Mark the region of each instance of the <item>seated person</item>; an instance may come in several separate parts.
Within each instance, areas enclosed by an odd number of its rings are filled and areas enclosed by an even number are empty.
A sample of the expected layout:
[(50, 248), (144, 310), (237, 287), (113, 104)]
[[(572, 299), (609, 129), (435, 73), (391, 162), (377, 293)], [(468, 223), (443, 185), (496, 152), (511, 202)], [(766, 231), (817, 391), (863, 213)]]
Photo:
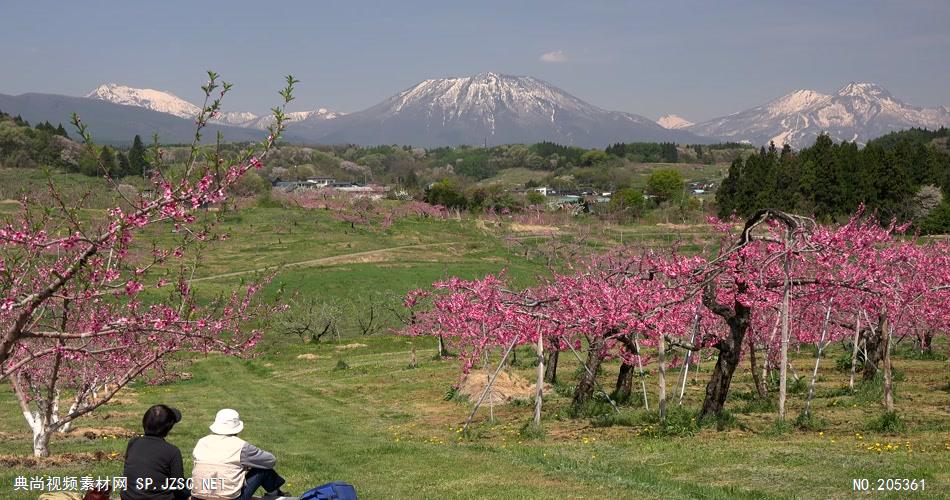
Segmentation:
[(203, 500), (250, 500), (257, 489), (263, 487), (266, 493), (265, 498), (273, 498), (288, 495), (279, 489), (286, 482), (273, 468), (277, 462), (275, 456), (237, 437), (244, 427), (237, 411), (230, 409), (222, 409), (217, 414), (213, 423), (210, 427), (212, 434), (199, 439), (193, 452), (194, 464), (192, 478), (192, 498)]
[(188, 500), (190, 492), (185, 484), (181, 451), (177, 447), (164, 440), (174, 425), (181, 421), (181, 413), (176, 409), (160, 404), (149, 407), (142, 420), (144, 435), (132, 438), (128, 443), (125, 455), (123, 476), (127, 478), (127, 488), (120, 493), (121, 500)]

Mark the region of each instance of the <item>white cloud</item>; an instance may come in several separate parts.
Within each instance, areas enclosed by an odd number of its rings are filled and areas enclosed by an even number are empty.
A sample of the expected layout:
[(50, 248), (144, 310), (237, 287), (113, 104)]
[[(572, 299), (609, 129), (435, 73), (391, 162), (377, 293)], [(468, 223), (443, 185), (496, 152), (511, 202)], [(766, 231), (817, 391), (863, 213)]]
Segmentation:
[(562, 63), (568, 60), (567, 54), (561, 50), (547, 52), (542, 54), (539, 59), (541, 62), (552, 63)]

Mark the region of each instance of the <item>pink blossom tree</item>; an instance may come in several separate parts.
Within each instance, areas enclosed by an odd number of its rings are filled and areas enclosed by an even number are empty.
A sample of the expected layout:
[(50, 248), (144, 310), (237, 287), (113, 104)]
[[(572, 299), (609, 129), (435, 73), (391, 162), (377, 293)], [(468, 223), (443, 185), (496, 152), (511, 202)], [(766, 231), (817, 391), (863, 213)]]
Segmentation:
[[(667, 394), (665, 375), (669, 348), (681, 348), (689, 352), (715, 350), (717, 359), (706, 388), (700, 417), (721, 415), (743, 353), (750, 357), (750, 368), (761, 397), (765, 397), (764, 379), (770, 368), (779, 368), (779, 418), (785, 418), (789, 345), (813, 344), (818, 348), (804, 413), (808, 416), (823, 349), (832, 342), (849, 338), (871, 347), (865, 374), (880, 365), (884, 373), (884, 407), (894, 411), (890, 357), (891, 338), (909, 336), (920, 330), (945, 332), (950, 325), (950, 246), (944, 242), (922, 242), (901, 237), (906, 227), (884, 226), (860, 212), (844, 225), (820, 226), (808, 218), (765, 209), (746, 221), (738, 236), (733, 235), (734, 222), (711, 221), (724, 237), (720, 252), (714, 256), (683, 257), (674, 252), (616, 252), (594, 257), (586, 263), (557, 273), (538, 286), (518, 292), (509, 289), (502, 276), (489, 276), (481, 280), (447, 280), (436, 284), (433, 291), (414, 291), (406, 302), (415, 307), (424, 296), (430, 308), (415, 312), (417, 320), (407, 332), (416, 335), (435, 334), (460, 347), (464, 372), (487, 350), (535, 343), (540, 357), (545, 344), (553, 353), (587, 347), (587, 360), (577, 359), (583, 365), (571, 405), (579, 410), (594, 393), (601, 363), (616, 357), (623, 361), (616, 392), (630, 384), (634, 363), (639, 364), (646, 348), (656, 350), (660, 417), (665, 417)], [(755, 356), (756, 345), (765, 351), (763, 371), (760, 376)], [(557, 358), (550, 356), (549, 371)]]
[[(50, 178), (47, 203), (30, 194), (22, 199), (20, 210), (0, 225), (0, 282), (4, 294), (0, 300), (0, 378), (9, 380), (33, 436), (34, 455), (47, 456), (51, 436), (105, 403), (136, 378), (160, 379), (172, 353), (189, 352), (246, 355), (262, 334), (248, 326), (251, 320), (274, 309), (256, 298), (267, 279), (201, 304), (189, 283), (198, 259), (185, 260), (205, 244), (222, 237), (197, 216), (201, 208), (224, 201), (231, 186), (248, 170), (260, 167), (285, 128), (284, 107), (291, 101), (296, 80), (289, 76), (281, 93), (283, 104), (274, 109), (275, 121), (262, 143), (247, 148), (235, 159), (226, 159), (214, 152), (207, 156), (200, 145), (202, 129), (220, 110), (221, 100), (232, 86), (210, 71), (202, 109), (196, 118), (196, 131), (190, 159), (181, 172), (161, 167), (161, 150), (157, 151), (150, 180), (153, 188), (131, 196), (118, 190), (118, 183), (104, 171), (106, 182), (115, 189), (118, 204), (93, 218), (81, 203), (74, 204)], [(88, 147), (93, 147), (86, 125), (74, 114), (73, 121)], [(148, 232), (153, 226), (177, 235), (170, 243)]]

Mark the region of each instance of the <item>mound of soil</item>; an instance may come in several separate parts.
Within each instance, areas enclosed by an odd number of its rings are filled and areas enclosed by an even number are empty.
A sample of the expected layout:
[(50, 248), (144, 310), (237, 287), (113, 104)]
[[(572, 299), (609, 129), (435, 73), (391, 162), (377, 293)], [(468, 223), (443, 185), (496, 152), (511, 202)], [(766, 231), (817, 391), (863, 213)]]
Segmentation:
[[(501, 372), (497, 377), (483, 403), (504, 404), (516, 400), (532, 400), (535, 396), (536, 384), (516, 374)], [(491, 375), (481, 372), (475, 372), (468, 375), (462, 382), (459, 388), (459, 393), (467, 397), (472, 403), (476, 402), (485, 389)], [(552, 389), (548, 383), (543, 386), (544, 393), (548, 393)]]
[(509, 226), (511, 230), (516, 232), (537, 233), (547, 233), (558, 232), (559, 228), (555, 226), (513, 223)]
[(82, 436), (88, 439), (115, 438), (126, 438), (136, 436), (137, 433), (121, 427), (105, 427), (93, 428), (88, 427), (84, 428), (76, 428), (69, 431), (68, 435), (73, 436)]
[(306, 354), (301, 354), (296, 357), (296, 359), (301, 360), (306, 360), (310, 361), (327, 358), (327, 356), (322, 356), (310, 353), (304, 353)]
[(362, 343), (350, 343), (352, 344), (340, 345), (335, 348), (339, 350), (352, 349), (366, 347), (367, 347), (367, 345)]

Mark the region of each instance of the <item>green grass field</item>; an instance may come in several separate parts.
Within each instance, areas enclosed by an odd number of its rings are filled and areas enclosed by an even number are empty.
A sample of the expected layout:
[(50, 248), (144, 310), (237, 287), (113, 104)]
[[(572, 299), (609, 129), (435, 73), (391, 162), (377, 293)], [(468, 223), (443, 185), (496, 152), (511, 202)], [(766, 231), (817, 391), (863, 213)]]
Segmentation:
[[(873, 493), (882, 498), (950, 497), (950, 372), (946, 358), (917, 359), (904, 344), (895, 356), (897, 405), (906, 429), (896, 434), (874, 431), (874, 421), (882, 414), (878, 385), (861, 386), (854, 394), (847, 390), (848, 373), (834, 368), (844, 349), (835, 344), (822, 364), (814, 410), (817, 421), (810, 430), (776, 428), (774, 405), (756, 399), (747, 368), (737, 375), (728, 407), (731, 417), (720, 426), (696, 427), (690, 419), (700, 404), (712, 361), (706, 359), (688, 380), (683, 410), (671, 410), (671, 427), (658, 428), (654, 413), (641, 410), (639, 399), (623, 407), (617, 416), (603, 403), (585, 418), (568, 418), (571, 384), (579, 366), (568, 356), (561, 356), (560, 381), (545, 401), (542, 434), (522, 430), (533, 414), (530, 404), (495, 406), (493, 423), (486, 408), (480, 411), (469, 434), (458, 432), (472, 405), (446, 395), (460, 377), (456, 360), (436, 360), (433, 339), (410, 339), (386, 332), (368, 337), (346, 330), (341, 340), (312, 344), (270, 329), (257, 357), (247, 360), (209, 356), (181, 366), (191, 378), (157, 386), (137, 384), (77, 424), (77, 429), (51, 442), (52, 458), (38, 462), (30, 457), (29, 431), (7, 385), (0, 389), (0, 498), (36, 498), (37, 493), (14, 493), (12, 487), (15, 476), (113, 476), (121, 474), (126, 437), (137, 431), (145, 408), (159, 402), (182, 408), (184, 419), (169, 436), (186, 457), (186, 471), (190, 469), (190, 450), (221, 407), (237, 408), (246, 422), (245, 439), (274, 452), (292, 493), (332, 480), (352, 482), (364, 498), (851, 498), (853, 479), (906, 478), (926, 481), (926, 493)], [(395, 295), (449, 276), (475, 277), (506, 268), (517, 286), (528, 285), (547, 272), (542, 258), (523, 249), (543, 244), (544, 237), (526, 237), (524, 247), (512, 248), (500, 239), (506, 228), (484, 226), (472, 220), (427, 221), (406, 219), (387, 229), (354, 229), (317, 211), (256, 208), (221, 214), (219, 229), (232, 237), (206, 250), (196, 287), (211, 295), (276, 265), (289, 264), (278, 273), (268, 293), (280, 288), (319, 300), (366, 300), (384, 293)], [(620, 242), (662, 247), (681, 240), (698, 248), (711, 242), (700, 228), (661, 226), (598, 227), (589, 244), (599, 249)], [(512, 371), (532, 379), (531, 353), (521, 350)], [(810, 373), (814, 354), (805, 348), (793, 359), (798, 374)], [(805, 397), (799, 385), (790, 395), (790, 421), (801, 412)], [(618, 366), (608, 362), (600, 382), (612, 388)], [(656, 403), (655, 371), (648, 365), (647, 384), (653, 410)], [(562, 238), (575, 237), (578, 227), (562, 229)], [(414, 348), (420, 365), (409, 367)], [(156, 229), (152, 238), (171, 237)]]
[[(54, 453), (104, 451), (103, 460), (47, 466), (12, 460), (10, 454), (26, 457), (31, 449), (18, 413), (3, 411), (2, 459), (8, 466), (0, 474), (7, 492), (15, 475), (119, 475), (125, 438), (85, 438), (85, 428), (135, 431), (143, 409), (159, 401), (180, 407), (186, 415), (169, 439), (187, 453), (222, 406), (238, 408), (246, 422), (245, 438), (277, 453), (291, 490), (298, 491), (336, 478), (354, 483), (366, 498), (444, 497), (575, 498), (590, 496), (668, 498), (833, 498), (852, 496), (852, 478), (913, 478), (926, 480), (929, 497), (946, 496), (950, 482), (950, 428), (948, 424), (945, 362), (899, 360), (897, 366), (910, 380), (898, 384), (899, 403), (909, 431), (893, 435), (864, 430), (880, 411), (862, 390), (855, 395), (843, 394), (848, 374), (825, 369), (815, 404), (815, 415), (827, 421), (823, 430), (772, 433), (773, 414), (747, 400), (751, 384), (741, 376), (729, 405), (737, 422), (721, 431), (709, 427), (691, 435), (661, 435), (649, 415), (635, 407), (624, 407), (620, 418), (568, 419), (564, 413), (570, 397), (555, 390), (544, 411), (544, 438), (522, 436), (521, 427), (531, 419), (531, 407), (519, 405), (494, 408), (495, 423), (488, 422), (486, 410), (479, 415), (471, 437), (463, 439), (458, 431), (470, 408), (467, 403), (444, 400), (444, 395), (459, 374), (453, 360), (430, 360), (436, 349), (428, 340), (381, 336), (314, 345), (283, 344), (250, 361), (210, 357), (189, 366), (190, 380), (162, 386), (136, 386), (80, 424), (80, 428), (52, 444)], [(696, 410), (706, 370), (688, 384), (686, 408)], [(411, 344), (422, 361), (417, 369), (409, 368)], [(802, 395), (794, 395), (790, 415), (798, 414)], [(803, 356), (796, 360), (800, 373), (810, 361)], [(574, 366), (565, 362), (561, 373), (570, 374)], [(529, 378), (531, 367), (515, 369)], [(349, 366), (344, 371), (336, 368), (341, 359)]]

